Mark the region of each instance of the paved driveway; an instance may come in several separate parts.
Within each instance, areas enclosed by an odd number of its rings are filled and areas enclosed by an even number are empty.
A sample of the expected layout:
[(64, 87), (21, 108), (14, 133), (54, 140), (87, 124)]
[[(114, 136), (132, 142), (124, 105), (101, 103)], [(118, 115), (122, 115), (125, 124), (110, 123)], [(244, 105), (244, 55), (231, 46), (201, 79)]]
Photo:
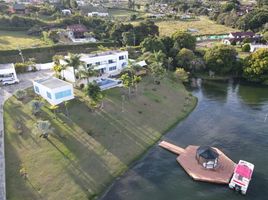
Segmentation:
[(47, 71), (41, 71), (29, 73), (18, 75), (18, 79), (20, 80), (20, 83), (18, 84), (7, 86), (1, 86), (0, 89), (0, 200), (6, 200), (6, 195), (5, 174), (5, 165), (4, 146), (4, 133), (3, 112), (3, 107), (5, 100), (7, 100), (16, 90), (21, 89), (25, 89), (31, 86), (32, 84), (32, 80), (52, 76), (53, 74), (54, 73), (49, 70)]

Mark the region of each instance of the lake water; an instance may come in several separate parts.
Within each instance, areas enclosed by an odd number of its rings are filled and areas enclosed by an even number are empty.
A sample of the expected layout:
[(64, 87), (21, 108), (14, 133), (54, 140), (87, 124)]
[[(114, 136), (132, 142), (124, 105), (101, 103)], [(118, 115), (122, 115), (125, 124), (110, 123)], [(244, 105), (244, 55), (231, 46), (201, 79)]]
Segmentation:
[(240, 84), (233, 81), (227, 83), (209, 82), (202, 82), (198, 80), (192, 92), (199, 100), (197, 107), (189, 116), (176, 127), (162, 138), (183, 147), (191, 144), (196, 145), (210, 145), (219, 148), (234, 161), (238, 162), (241, 158), (255, 164), (254, 174), (247, 193), (245, 197), (231, 190), (226, 186), (193, 181), (184, 171), (176, 161), (176, 155), (162, 149), (156, 145), (148, 151), (146, 155), (141, 159), (127, 172), (111, 186), (107, 192), (101, 199), (104, 200), (204, 200), (245, 200), (263, 200), (268, 199), (268, 95), (268, 87), (253, 86)]

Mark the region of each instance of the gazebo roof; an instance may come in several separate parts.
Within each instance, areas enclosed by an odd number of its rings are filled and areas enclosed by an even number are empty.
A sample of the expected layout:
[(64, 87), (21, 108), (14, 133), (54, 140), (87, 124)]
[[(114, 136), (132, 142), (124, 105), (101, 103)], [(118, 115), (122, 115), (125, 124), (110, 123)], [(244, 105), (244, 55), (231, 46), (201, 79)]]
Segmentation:
[(216, 150), (211, 147), (207, 146), (200, 146), (197, 150), (196, 155), (197, 153), (197, 156), (201, 157), (208, 160), (213, 160), (219, 157), (219, 155)]

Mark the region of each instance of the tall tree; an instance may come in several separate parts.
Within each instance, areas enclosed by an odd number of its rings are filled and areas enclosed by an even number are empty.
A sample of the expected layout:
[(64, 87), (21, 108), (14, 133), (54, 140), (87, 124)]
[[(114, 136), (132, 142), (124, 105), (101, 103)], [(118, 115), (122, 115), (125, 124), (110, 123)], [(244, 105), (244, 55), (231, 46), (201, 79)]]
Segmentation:
[(90, 66), (88, 67), (84, 64), (82, 69), (79, 69), (78, 74), (79, 72), (79, 76), (82, 78), (86, 78), (87, 80), (88, 85), (89, 83), (89, 78), (97, 75), (97, 73), (94, 69), (94, 66)]
[(163, 63), (155, 61), (154, 63), (153, 61), (153, 63), (149, 65), (149, 69), (153, 77), (154, 81), (154, 83), (160, 83), (160, 81), (164, 76), (166, 71), (164, 67), (163, 68)]
[(207, 50), (204, 56), (204, 59), (209, 70), (211, 70), (219, 74), (229, 74), (237, 71), (238, 64), (237, 53), (234, 47), (226, 45), (217, 45), (219, 46), (215, 46)]
[(77, 76), (76, 72), (79, 68), (79, 67), (84, 65), (84, 63), (85, 62), (81, 61), (81, 56), (77, 54), (73, 54), (69, 53), (67, 58), (64, 59), (65, 63), (66, 61), (66, 66), (69, 67), (73, 67), (73, 69), (75, 80), (76, 78), (76, 74)]
[(194, 52), (190, 50), (185, 48), (182, 48), (179, 52), (177, 56), (177, 63), (178, 65), (183, 67), (185, 69), (189, 71), (192, 71), (192, 65), (193, 67), (192, 63), (195, 57)]
[(103, 106), (103, 100), (105, 95), (104, 94), (101, 90), (99, 86), (98, 87), (97, 83), (93, 82), (94, 83), (90, 83), (86, 86), (85, 91), (84, 89), (86, 95), (90, 97), (94, 104), (99, 104), (101, 101), (101, 109)]
[(244, 75), (248, 80), (256, 82), (264, 82), (264, 81), (268, 83), (268, 49), (260, 49), (253, 53), (245, 59)]
[(126, 74), (121, 75), (120, 80), (122, 80), (123, 86), (126, 88), (128, 88), (128, 95), (130, 99), (131, 90), (132, 84), (133, 86), (133, 81), (131, 77), (128, 73), (124, 73)]
[(196, 37), (186, 32), (180, 31), (175, 32), (172, 36), (173, 41), (174, 39), (174, 48), (178, 50), (183, 49), (181, 48), (186, 48), (192, 50), (194, 50), (196, 46)]
[(41, 111), (41, 109), (44, 104), (40, 101), (36, 100), (32, 100), (30, 103), (30, 107), (32, 114), (36, 115), (37, 114)]

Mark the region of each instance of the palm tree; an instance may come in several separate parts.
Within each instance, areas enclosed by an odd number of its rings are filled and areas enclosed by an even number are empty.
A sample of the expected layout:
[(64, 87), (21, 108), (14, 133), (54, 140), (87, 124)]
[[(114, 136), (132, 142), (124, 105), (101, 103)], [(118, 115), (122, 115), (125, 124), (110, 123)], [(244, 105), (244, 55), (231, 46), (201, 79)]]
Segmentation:
[(124, 87), (127, 88), (128, 88), (128, 95), (130, 99), (131, 87), (133, 84), (133, 80), (131, 76), (127, 73), (126, 73), (122, 75), (121, 75), (120, 79), (122, 82)]
[(128, 60), (128, 66), (125, 68), (124, 68), (122, 72), (124, 73), (124, 72), (129, 74), (129, 75), (133, 77), (139, 69), (140, 67), (141, 69), (141, 67), (133, 62), (134, 61)]
[(91, 102), (92, 107), (96, 107), (101, 101), (101, 106), (100, 106), (102, 109), (103, 105), (103, 100), (105, 96), (103, 92), (102, 92), (100, 88), (97, 84), (93, 82), (94, 83), (89, 83), (85, 89), (84, 91), (86, 95), (90, 97), (92, 101)]
[(48, 135), (53, 132), (53, 128), (51, 127), (51, 123), (48, 121), (38, 121), (36, 124), (35, 131), (40, 134), (40, 137), (47, 138), (48, 138)]
[(32, 102), (31, 100), (30, 107), (31, 105), (31, 110), (34, 115), (38, 114), (41, 110), (41, 109), (44, 104), (41, 102), (37, 100), (33, 100)]
[(83, 68), (84, 69), (80, 69), (79, 72), (78, 71), (80, 77), (82, 78), (86, 78), (87, 80), (87, 84), (89, 84), (89, 78), (97, 75), (97, 72), (95, 71), (93, 66), (87, 67), (84, 63)]
[(63, 56), (59, 55), (55, 55), (54, 57), (53, 55), (53, 61), (54, 65), (53, 66), (53, 70), (56, 74), (56, 77), (57, 75), (58, 77), (63, 70), (63, 79), (64, 77), (64, 70), (67, 68), (59, 62), (61, 61), (59, 60), (63, 59)]
[(77, 54), (73, 54), (69, 53), (67, 58), (64, 59), (64, 60), (66, 63), (66, 67), (73, 67), (74, 76), (76, 79), (76, 70), (78, 70), (81, 65), (82, 67), (85, 63), (79, 59), (81, 59), (81, 56)]

